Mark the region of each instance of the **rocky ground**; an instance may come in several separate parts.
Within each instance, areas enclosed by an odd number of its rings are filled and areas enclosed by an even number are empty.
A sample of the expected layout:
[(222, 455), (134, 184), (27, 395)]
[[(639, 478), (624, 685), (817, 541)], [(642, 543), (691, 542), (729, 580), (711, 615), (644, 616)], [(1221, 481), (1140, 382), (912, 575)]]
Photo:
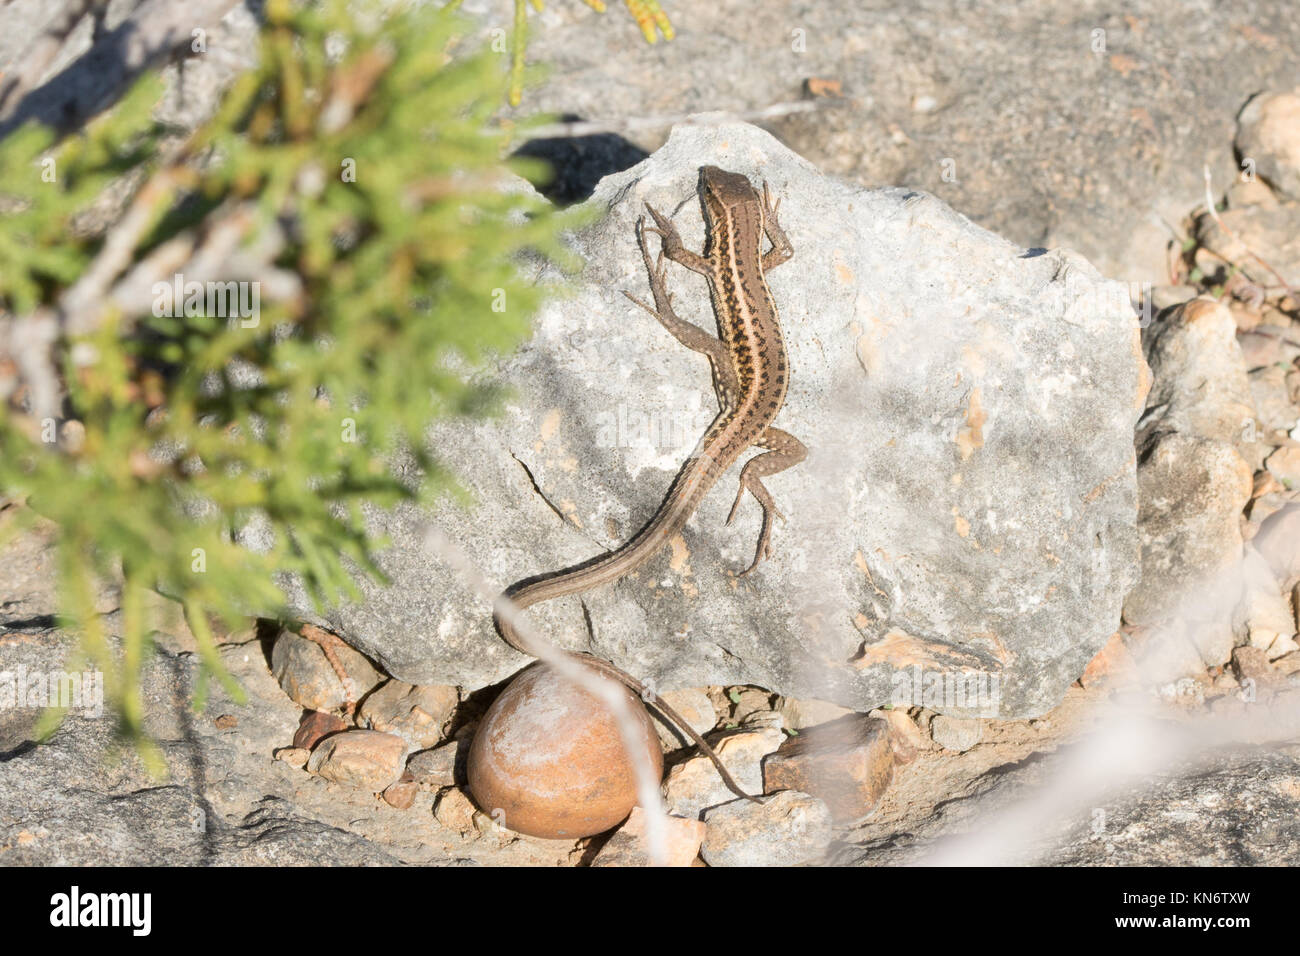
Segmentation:
[[(983, 719), (916, 706), (853, 712), (838, 704), (745, 684), (708, 684), (665, 695), (712, 743), (743, 785), (772, 794), (761, 806), (733, 801), (708, 764), (663, 727), (670, 858), (676, 864), (987, 862), (1077, 864), (1294, 864), (1300, 788), (1300, 247), (1300, 92), (1289, 92), (1300, 34), (1281, 2), (1192, 11), (1152, 2), (1115, 15), (1085, 1), (1004, 12), (996, 23), (964, 4), (928, 0), (902, 14), (856, 6), (856, 12), (701, 4), (675, 13), (679, 39), (643, 48), (631, 23), (611, 16), (595, 30), (586, 7), (553, 5), (531, 49), (556, 69), (531, 102), (593, 120), (664, 116), (713, 107), (772, 114), (765, 126), (823, 170), (868, 183), (921, 187), (1023, 247), (1075, 246), (1109, 275), (1151, 282), (1138, 299), (1151, 386), (1134, 427), (1135, 577), (1113, 633), (1078, 681), (1053, 689), (1054, 708), (1027, 719)], [(0, 709), (0, 863), (628, 865), (646, 861), (645, 818), (638, 812), (617, 831), (581, 840), (540, 840), (511, 832), (473, 804), (464, 768), (468, 744), (500, 684), (405, 683), (357, 651), (256, 622), (221, 639), (221, 658), (247, 696), (239, 703), (217, 688), (202, 712), (191, 708), (198, 658), (182, 622), (160, 631), (143, 675), (149, 729), (167, 768), (160, 777), (114, 740), (112, 718), (75, 707), (48, 743), (33, 740), (41, 708), (16, 697)], [(0, 553), (0, 675), (76, 671), (73, 637), (56, 626), (49, 528), (10, 539)], [(661, 143), (669, 123), (657, 120), (622, 139), (568, 145), (565, 187), (574, 195)], [(810, 78), (844, 96), (808, 111), (770, 111), (774, 103), (803, 102)], [(111, 636), (120, 614), (111, 589), (98, 599)], [(490, 26), (493, 5), (465, 4)], [(10, 525), (23, 505), (7, 502), (0, 523)], [(30, 4), (14, 3), (0, 17), (31, 15)]]
[[(599, 16), (579, 2), (549, 4), (534, 39), (533, 54), (550, 68), (548, 81), (524, 103), (611, 127), (647, 153), (661, 145), (677, 116), (712, 110), (730, 110), (757, 122), (825, 172), (871, 186), (901, 185), (925, 190), (1021, 247), (1074, 248), (1110, 277), (1165, 282), (1164, 244), (1186, 210), (1203, 197), (1202, 166), (1209, 162), (1217, 182), (1226, 184), (1239, 168), (1232, 149), (1234, 119), (1251, 94), (1295, 84), (1294, 50), (1300, 47), (1300, 27), (1285, 0), (1259, 0), (1233, 5), (1138, 0), (1117, 8), (1100, 0), (1057, 0), (992, 7), (955, 0), (919, 0), (913, 3), (665, 3), (677, 28), (676, 40), (648, 47), (621, 10)], [(574, 173), (597, 165), (603, 146), (597, 139), (562, 152)], [(490, 0), (466, 3), (489, 24), (505, 26), (506, 5)], [(789, 104), (805, 104), (810, 80), (819, 91), (839, 94), (811, 112), (787, 112)], [(574, 174), (572, 188), (592, 179)]]

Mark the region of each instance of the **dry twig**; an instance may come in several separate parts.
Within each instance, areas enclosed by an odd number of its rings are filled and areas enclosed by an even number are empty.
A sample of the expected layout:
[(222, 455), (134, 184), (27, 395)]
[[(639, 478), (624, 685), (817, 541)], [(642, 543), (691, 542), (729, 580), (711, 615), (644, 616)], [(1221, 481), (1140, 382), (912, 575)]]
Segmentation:
[[(1295, 291), (1281, 274), (1270, 264), (1257, 254), (1226, 225), (1218, 214), (1213, 198), (1210, 169), (1208, 165), (1203, 166), (1206, 191), (1205, 195), (1207, 211), (1213, 220), (1228, 237), (1242, 246), (1247, 254), (1275, 276), (1288, 295), (1295, 296)], [(1214, 254), (1239, 270), (1242, 268), (1239, 264), (1221, 253), (1210, 251)]]

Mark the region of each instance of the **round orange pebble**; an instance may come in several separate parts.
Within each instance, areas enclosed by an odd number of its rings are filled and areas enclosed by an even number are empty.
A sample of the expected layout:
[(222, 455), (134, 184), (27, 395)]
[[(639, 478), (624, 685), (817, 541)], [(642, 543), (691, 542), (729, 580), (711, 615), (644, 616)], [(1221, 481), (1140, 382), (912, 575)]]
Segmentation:
[[(468, 785), (476, 804), (510, 830), (537, 837), (575, 839), (606, 831), (626, 818), (637, 803), (635, 776), (612, 713), (596, 697), (557, 674), (550, 666), (538, 663), (522, 671), (488, 709), (477, 730), (467, 760)], [(650, 716), (641, 701), (629, 689), (621, 688), (644, 739), (644, 752), (658, 781), (662, 776), (663, 756)]]

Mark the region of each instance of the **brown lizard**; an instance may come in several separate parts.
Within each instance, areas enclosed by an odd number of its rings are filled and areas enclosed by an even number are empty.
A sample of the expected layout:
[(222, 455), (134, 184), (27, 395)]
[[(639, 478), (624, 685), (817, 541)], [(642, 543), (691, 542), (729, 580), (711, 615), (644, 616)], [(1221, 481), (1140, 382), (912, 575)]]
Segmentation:
[[(720, 411), (677, 476), (652, 520), (620, 548), (575, 567), (515, 583), (504, 593), (518, 609), (613, 582), (646, 562), (683, 528), (713, 484), (752, 446), (766, 450), (747, 462), (740, 473), (740, 488), (727, 519), (730, 525), (747, 488), (764, 508), (762, 526), (753, 562), (741, 575), (748, 575), (771, 551), (772, 518), (781, 515), (761, 479), (804, 460), (807, 449), (793, 435), (772, 426), (788, 391), (789, 367), (777, 311), (764, 274), (792, 257), (793, 249), (777, 220), (777, 205), (772, 203), (765, 183), (761, 197), (745, 176), (708, 165), (700, 168), (698, 188), (707, 234), (703, 255), (686, 250), (673, 223), (647, 204), (654, 228), (639, 218), (636, 231), (654, 299), (654, 308), (627, 293), (629, 299), (649, 311), (683, 345), (708, 357)], [(717, 338), (675, 314), (665, 284), (665, 257), (707, 278), (719, 334)], [(740, 796), (747, 797), (710, 747), (687, 722), (640, 681), (606, 661), (583, 654), (583, 663), (637, 692), (676, 725), (711, 759), (728, 787)], [(502, 637), (514, 648), (532, 656), (540, 656), (499, 613), (494, 618)], [(656, 233), (662, 241), (658, 259), (652, 261), (645, 234)], [(764, 235), (772, 247), (763, 252)]]

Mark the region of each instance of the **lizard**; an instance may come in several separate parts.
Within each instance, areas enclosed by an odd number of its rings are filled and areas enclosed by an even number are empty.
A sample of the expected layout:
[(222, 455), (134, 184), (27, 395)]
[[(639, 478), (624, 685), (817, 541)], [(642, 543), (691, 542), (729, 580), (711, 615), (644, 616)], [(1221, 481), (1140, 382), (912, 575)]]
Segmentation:
[[(766, 182), (761, 197), (746, 176), (708, 165), (700, 168), (697, 191), (707, 232), (702, 255), (686, 249), (673, 222), (646, 202), (653, 226), (638, 218), (635, 234), (649, 278), (654, 307), (625, 292), (632, 302), (649, 312), (684, 346), (707, 357), (720, 410), (679, 472), (651, 521), (619, 548), (574, 567), (516, 582), (504, 594), (518, 611), (544, 600), (570, 595), (620, 579), (649, 560), (683, 528), (713, 485), (751, 447), (764, 449), (742, 467), (739, 489), (726, 523), (731, 524), (748, 489), (764, 510), (754, 561), (740, 575), (748, 575), (770, 554), (773, 517), (783, 517), (761, 479), (803, 462), (808, 450), (795, 436), (772, 425), (785, 400), (789, 383), (789, 364), (776, 306), (766, 281), (766, 273), (792, 258), (794, 250), (777, 218), (779, 200), (773, 204)], [(719, 336), (676, 316), (666, 284), (666, 258), (707, 279)], [(710, 758), (726, 785), (739, 796), (756, 800), (739, 786), (706, 741), (651, 689), (613, 664), (590, 655), (580, 655), (581, 662), (634, 691), (676, 725)], [(507, 644), (531, 656), (539, 656), (499, 612), (494, 615), (495, 625)], [(646, 234), (660, 237), (659, 257), (652, 260)], [(763, 252), (764, 236), (771, 246)]]

